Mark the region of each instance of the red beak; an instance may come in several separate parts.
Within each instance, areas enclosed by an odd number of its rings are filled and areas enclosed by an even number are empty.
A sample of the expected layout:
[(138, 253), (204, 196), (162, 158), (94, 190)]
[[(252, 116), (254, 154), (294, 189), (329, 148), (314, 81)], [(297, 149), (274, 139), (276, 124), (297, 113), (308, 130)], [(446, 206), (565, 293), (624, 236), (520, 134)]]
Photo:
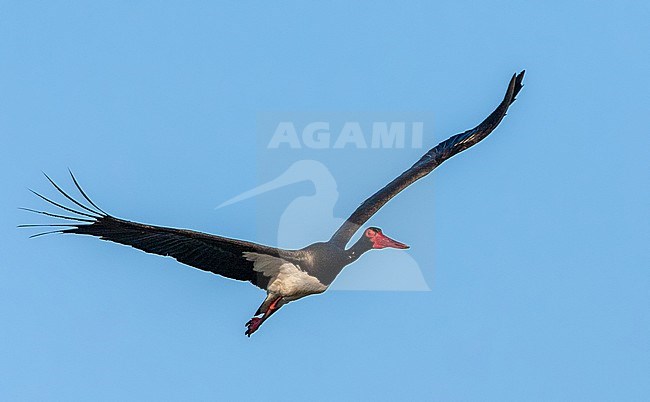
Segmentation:
[(374, 249), (392, 248), (403, 249), (407, 249), (410, 247), (407, 245), (392, 239), (386, 236), (382, 233), (378, 232), (372, 239)]

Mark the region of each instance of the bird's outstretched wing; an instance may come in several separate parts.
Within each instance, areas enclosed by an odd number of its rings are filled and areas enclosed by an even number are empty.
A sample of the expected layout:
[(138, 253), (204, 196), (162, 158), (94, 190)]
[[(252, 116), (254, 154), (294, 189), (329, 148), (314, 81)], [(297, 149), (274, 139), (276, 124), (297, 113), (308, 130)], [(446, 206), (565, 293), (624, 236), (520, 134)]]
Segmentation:
[(479, 142), (490, 134), (499, 124), (522, 87), (522, 82), (525, 71), (513, 75), (503, 100), (499, 105), (484, 121), (474, 128), (453, 136), (439, 144), (430, 150), (410, 168), (362, 203), (344, 223), (332, 237), (331, 241), (341, 246), (345, 246), (357, 230), (384, 205), (391, 199), (411, 184), (429, 173), (446, 160)]
[(52, 233), (66, 233), (90, 235), (114, 242), (134, 247), (149, 253), (172, 257), (184, 264), (232, 279), (250, 282), (262, 288), (267, 286), (268, 279), (254, 270), (252, 262), (243, 257), (243, 252), (249, 252), (276, 256), (290, 252), (249, 242), (212, 235), (195, 231), (155, 226), (128, 221), (111, 216), (100, 209), (86, 194), (79, 185), (74, 175), (70, 172), (72, 179), (80, 194), (90, 205), (85, 205), (71, 197), (46, 175), (47, 178), (58, 191), (77, 207), (76, 209), (60, 204), (32, 191), (36, 195), (51, 204), (77, 216), (70, 216), (24, 208), (28, 211), (56, 218), (65, 219), (66, 223), (50, 225), (20, 225), (20, 227), (58, 227), (54, 231), (37, 234), (31, 237)]

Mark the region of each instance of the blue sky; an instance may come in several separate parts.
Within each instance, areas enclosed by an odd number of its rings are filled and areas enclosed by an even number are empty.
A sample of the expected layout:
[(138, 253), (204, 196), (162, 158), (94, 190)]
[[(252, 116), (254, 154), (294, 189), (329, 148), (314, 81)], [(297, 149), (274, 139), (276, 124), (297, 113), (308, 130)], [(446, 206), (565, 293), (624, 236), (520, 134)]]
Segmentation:
[[(638, 401), (650, 399), (650, 309), (650, 188), (648, 115), (650, 6), (642, 2), (405, 1), (392, 4), (373, 2), (149, 2), (65, 2), (67, 3), (4, 2), (0, 32), (0, 177), (4, 190), (0, 202), (0, 394), (3, 400), (250, 400), (265, 396), (272, 400), (432, 400), (447, 401), (594, 400)], [(425, 146), (477, 124), (498, 104), (512, 72), (527, 69), (524, 89), (501, 126), (486, 141), (450, 161), (391, 202), (371, 222), (413, 247), (408, 252), (420, 265), (432, 292), (330, 292), (286, 306), (250, 339), (243, 336), (244, 325), (264, 295), (258, 289), (193, 270), (169, 260), (86, 237), (52, 236), (29, 240), (15, 225), (39, 220), (15, 208), (43, 206), (26, 187), (52, 194), (40, 172), (47, 172), (67, 186), (66, 168), (71, 167), (97, 204), (123, 218), (268, 242), (257, 227), (267, 214), (278, 215), (276, 198), (270, 207), (262, 198), (220, 210), (214, 206), (259, 184), (260, 158), (256, 151), (258, 115), (268, 112), (432, 112), (436, 121)], [(336, 169), (351, 172), (341, 178), (336, 214), (343, 217), (370, 193), (419, 158), (419, 149), (367, 160), (350, 152), (337, 159)], [(298, 186), (289, 190), (296, 196), (310, 188)]]

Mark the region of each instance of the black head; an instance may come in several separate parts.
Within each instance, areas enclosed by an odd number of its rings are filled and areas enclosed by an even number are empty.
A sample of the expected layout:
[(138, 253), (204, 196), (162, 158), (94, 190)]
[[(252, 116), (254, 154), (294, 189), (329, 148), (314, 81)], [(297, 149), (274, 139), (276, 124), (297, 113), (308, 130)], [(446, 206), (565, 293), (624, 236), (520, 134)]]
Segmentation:
[(363, 241), (370, 245), (369, 249), (397, 248), (398, 249), (408, 249), (409, 247), (407, 245), (392, 239), (385, 235), (383, 233), (381, 229), (376, 227), (368, 227), (364, 232), (362, 237)]
[(381, 229), (376, 227), (370, 227), (365, 229), (362, 236), (357, 241), (350, 249), (346, 250), (347, 257), (343, 264), (346, 265), (355, 261), (362, 255), (368, 251), (374, 249), (392, 248), (403, 249), (407, 249), (410, 247), (400, 242), (394, 240), (384, 235)]

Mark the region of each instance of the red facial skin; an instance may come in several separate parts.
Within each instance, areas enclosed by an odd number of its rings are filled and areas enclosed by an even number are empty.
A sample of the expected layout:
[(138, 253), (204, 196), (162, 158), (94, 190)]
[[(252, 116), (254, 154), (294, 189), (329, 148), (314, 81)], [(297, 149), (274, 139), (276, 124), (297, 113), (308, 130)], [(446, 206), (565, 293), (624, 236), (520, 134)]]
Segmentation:
[(407, 245), (392, 239), (384, 235), (380, 230), (374, 228), (370, 228), (363, 234), (370, 239), (373, 245), (373, 249), (393, 248), (402, 249), (407, 249), (410, 247)]

